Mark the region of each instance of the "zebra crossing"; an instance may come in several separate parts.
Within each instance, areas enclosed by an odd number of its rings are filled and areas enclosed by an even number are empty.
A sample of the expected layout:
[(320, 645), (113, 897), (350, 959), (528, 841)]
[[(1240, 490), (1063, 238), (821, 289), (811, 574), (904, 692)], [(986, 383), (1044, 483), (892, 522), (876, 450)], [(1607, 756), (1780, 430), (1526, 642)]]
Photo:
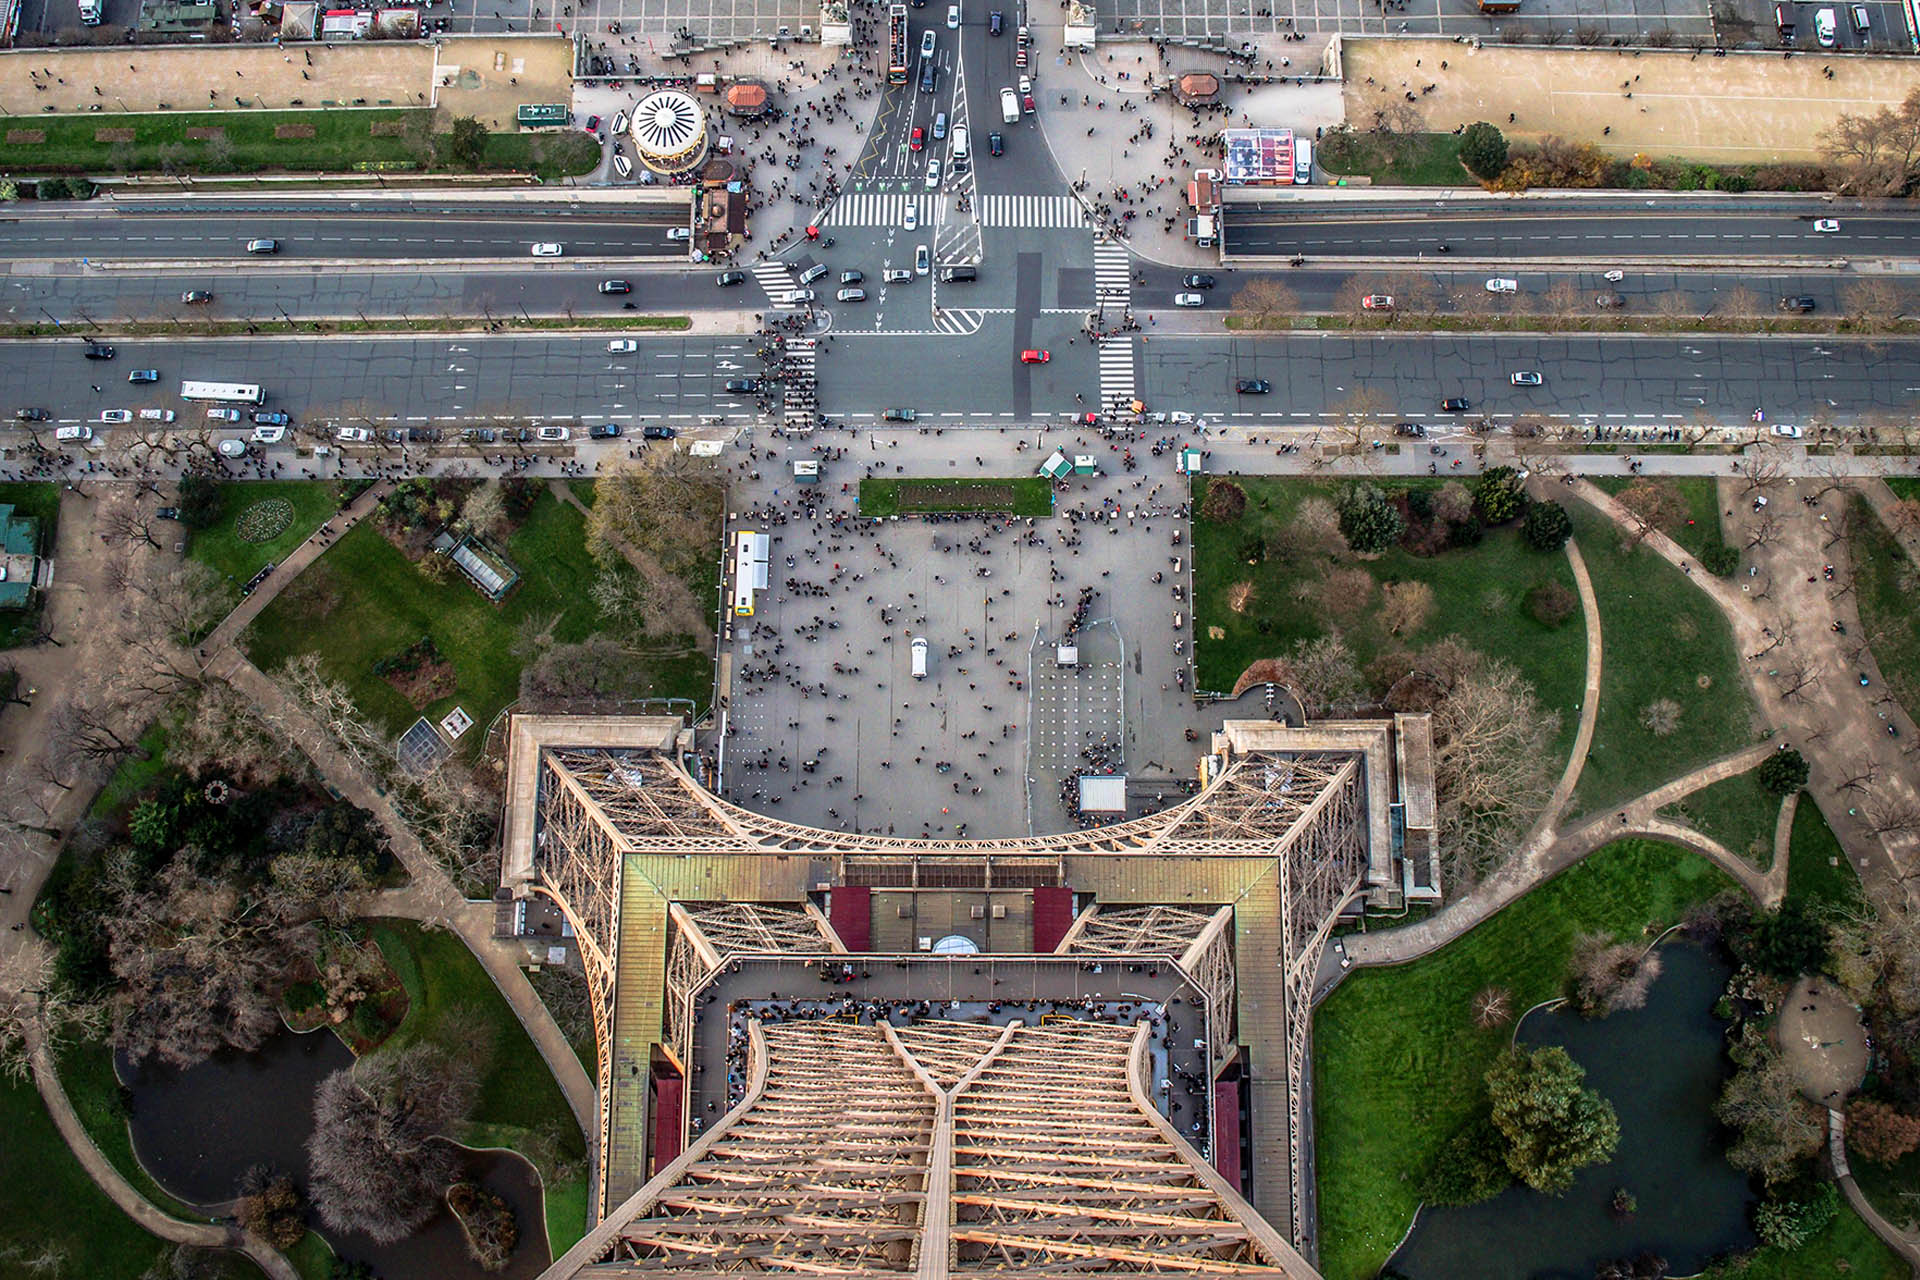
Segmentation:
[(787, 430), (810, 430), (815, 424), (817, 412), (816, 379), (816, 339), (809, 337), (794, 337), (786, 341), (786, 379), (784, 383), (782, 422)]
[(981, 310), (940, 307), (935, 317), (935, 332), (953, 335), (970, 335), (980, 330), (985, 314)]
[(919, 226), (928, 226), (935, 216), (940, 195), (857, 192), (840, 195), (818, 225), (827, 228), (862, 227), (903, 227), (907, 211), (910, 207), (916, 210)]
[(786, 300), (790, 292), (798, 287), (790, 270), (785, 263), (774, 261), (766, 261), (755, 265), (752, 269), (753, 276), (767, 294), (771, 308), (775, 310), (797, 310), (799, 306)]
[(1059, 228), (1078, 229), (1088, 225), (1084, 208), (1076, 197), (1057, 195), (999, 195), (980, 196), (978, 204), (981, 225), (989, 227), (1028, 228)]
[(1100, 402), (1104, 410), (1113, 411), (1126, 408), (1136, 397), (1135, 343), (1132, 333), (1120, 333), (1098, 341), (1098, 355), (1100, 382)]
[[(1094, 245), (1095, 307), (1102, 329), (1117, 330), (1129, 315), (1133, 265), (1131, 257), (1123, 246), (1107, 240), (1098, 240)], [(1135, 344), (1131, 333), (1121, 332), (1098, 341), (1101, 406), (1110, 411), (1123, 408), (1136, 398)]]
[(1107, 310), (1117, 314), (1129, 306), (1132, 281), (1132, 258), (1124, 247), (1109, 240), (1098, 240), (1094, 247), (1095, 297), (1096, 305), (1104, 305)]

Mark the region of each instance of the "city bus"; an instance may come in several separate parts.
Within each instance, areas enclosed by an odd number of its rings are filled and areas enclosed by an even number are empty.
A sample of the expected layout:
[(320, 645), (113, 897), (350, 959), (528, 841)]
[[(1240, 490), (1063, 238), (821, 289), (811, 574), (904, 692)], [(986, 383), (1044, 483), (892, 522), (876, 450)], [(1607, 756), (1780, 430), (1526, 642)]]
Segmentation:
[(769, 577), (770, 537), (764, 533), (743, 531), (735, 535), (733, 574), (732, 610), (735, 617), (753, 617), (755, 610), (755, 593), (768, 587)]
[(182, 381), (180, 395), (186, 401), (262, 404), (264, 400), (264, 389), (258, 384), (235, 384), (195, 381)]
[(892, 85), (903, 85), (907, 83), (908, 73), (908, 13), (906, 4), (897, 3), (890, 5), (888, 13), (888, 48), (889, 52), (888, 73), (888, 83)]

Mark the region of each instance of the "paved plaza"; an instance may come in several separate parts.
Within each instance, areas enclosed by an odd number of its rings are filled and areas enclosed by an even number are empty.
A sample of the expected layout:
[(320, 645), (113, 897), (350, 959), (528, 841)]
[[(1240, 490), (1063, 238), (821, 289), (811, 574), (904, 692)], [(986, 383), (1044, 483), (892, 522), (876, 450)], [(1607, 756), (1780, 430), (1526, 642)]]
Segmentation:
[[(1197, 749), (1185, 734), (1218, 722), (1191, 703), (1187, 630), (1173, 630), (1190, 579), (1183, 483), (1155, 458), (1156, 471), (1074, 478), (1058, 492), (1053, 518), (856, 521), (854, 493), (867, 466), (893, 471), (863, 434), (843, 457), (827, 461), (819, 490), (800, 494), (790, 483), (792, 460), (817, 456), (810, 443), (785, 439), (755, 450), (753, 468), (732, 492), (730, 532), (761, 528), (772, 536), (769, 587), (723, 647), (728, 663), (723, 789), (728, 798), (782, 819), (839, 829), (934, 838), (989, 838), (1071, 830), (1075, 817), (1061, 804), (1062, 784), (1095, 758), (1143, 782), (1137, 793), (1169, 793), (1190, 771)], [(1031, 474), (1043, 456), (1009, 432), (977, 435), (974, 448), (1003, 455), (1005, 475)], [(1121, 458), (1101, 441), (1061, 439), (1061, 449), (1081, 448), (1118, 470)], [(929, 640), (928, 675), (914, 680), (908, 648), (916, 635)], [(1060, 668), (1056, 645), (1070, 636), (1084, 644), (1079, 665)]]

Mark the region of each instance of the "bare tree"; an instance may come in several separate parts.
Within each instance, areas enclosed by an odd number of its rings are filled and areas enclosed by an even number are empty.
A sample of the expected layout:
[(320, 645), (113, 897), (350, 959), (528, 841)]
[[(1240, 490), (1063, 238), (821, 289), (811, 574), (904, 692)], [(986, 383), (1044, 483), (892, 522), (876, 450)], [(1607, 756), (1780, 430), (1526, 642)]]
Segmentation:
[(1399, 636), (1411, 634), (1424, 626), (1432, 613), (1435, 601), (1434, 592), (1429, 584), (1416, 580), (1383, 584), (1382, 591), (1384, 602), (1380, 614), (1382, 624), (1390, 635)]
[(1908, 795), (1872, 792), (1860, 808), (1870, 830), (1876, 835), (1900, 834), (1905, 835), (1920, 831), (1920, 802)]
[(1790, 650), (1781, 665), (1768, 673), (1775, 679), (1777, 691), (1783, 699), (1789, 701), (1804, 701), (1810, 691), (1818, 687), (1820, 680), (1818, 670), (1796, 651)]
[(1721, 296), (1715, 310), (1723, 315), (1736, 318), (1750, 318), (1763, 314), (1767, 308), (1758, 293), (1746, 285), (1737, 285)]
[(1898, 320), (1904, 312), (1907, 300), (1903, 291), (1890, 278), (1874, 276), (1860, 279), (1845, 290), (1843, 304), (1848, 318), (1857, 325), (1864, 327), (1876, 327), (1890, 324)]
[(1233, 295), (1230, 305), (1232, 310), (1250, 316), (1256, 327), (1265, 328), (1277, 317), (1297, 315), (1301, 310), (1299, 298), (1293, 290), (1278, 281), (1268, 277), (1258, 277)]
[(36, 1043), (57, 1058), (66, 1045), (97, 1039), (107, 1023), (105, 1006), (84, 998), (56, 976), (55, 954), (51, 949), (17, 946), (0, 954), (0, 1076), (19, 1084), (32, 1074), (32, 1052)]
[(1903, 195), (1920, 163), (1920, 90), (1913, 90), (1897, 108), (1883, 106), (1877, 111), (1861, 115), (1842, 114), (1818, 137), (1829, 158), (1849, 172), (1844, 189), (1851, 193), (1870, 195)]
[(1781, 522), (1771, 509), (1763, 509), (1758, 520), (1754, 521), (1749, 529), (1745, 543), (1745, 548), (1750, 550), (1759, 548), (1776, 540), (1783, 531)]
[(1602, 1017), (1615, 1012), (1643, 1007), (1651, 986), (1661, 972), (1662, 964), (1658, 949), (1630, 943), (1615, 943), (1605, 934), (1586, 933), (1577, 938), (1571, 962), (1574, 1007), (1586, 1018)]
[(1772, 448), (1750, 449), (1737, 465), (1736, 472), (1744, 482), (1742, 494), (1751, 494), (1770, 487), (1782, 479), (1787, 473), (1787, 460), (1780, 451)]
[(1546, 806), (1556, 770), (1551, 746), (1559, 730), (1559, 713), (1541, 709), (1531, 685), (1509, 663), (1487, 660), (1455, 682), (1434, 708), (1435, 769), (1444, 847), (1449, 849), (1455, 883), (1471, 883), (1485, 874), (1511, 853), (1523, 832)]
[(1837, 790), (1855, 792), (1866, 792), (1879, 778), (1879, 767), (1877, 762), (1872, 756), (1866, 756), (1854, 763), (1847, 771), (1848, 776), (1836, 784)]
[(129, 757), (147, 758), (138, 741), (141, 727), (130, 723), (127, 708), (119, 702), (106, 699), (85, 700), (70, 695), (56, 706), (48, 720), (47, 745), (55, 761), (66, 770), (85, 769), (107, 772)]
[(131, 504), (121, 504), (101, 513), (97, 522), (102, 541), (110, 546), (138, 542), (156, 550), (162, 546), (153, 535), (149, 516)]
[(449, 1137), (470, 1111), (476, 1087), (472, 1070), (432, 1044), (420, 1043), (368, 1058), (325, 1078), (315, 1093), (313, 1133), (308, 1142), (312, 1198), (324, 1222), (336, 1230), (364, 1233), (379, 1242), (390, 1243), (408, 1236), (438, 1210), (441, 1195), (458, 1175), (459, 1163)]

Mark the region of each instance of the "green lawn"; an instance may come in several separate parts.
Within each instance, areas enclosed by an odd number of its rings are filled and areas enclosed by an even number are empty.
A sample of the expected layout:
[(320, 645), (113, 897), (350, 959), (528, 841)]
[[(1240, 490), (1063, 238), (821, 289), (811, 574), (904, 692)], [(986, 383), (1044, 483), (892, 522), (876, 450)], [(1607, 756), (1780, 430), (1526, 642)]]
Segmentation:
[(1857, 599), (1862, 623), (1868, 635), (1875, 637), (1873, 654), (1883, 680), (1909, 714), (1920, 708), (1920, 616), (1913, 607), (1911, 586), (1902, 582), (1912, 571), (1911, 561), (1894, 537), (1862, 498), (1852, 497), (1850, 550), (1857, 579)]
[[(221, 518), (209, 527), (191, 533), (189, 557), (207, 564), (238, 587), (269, 561), (278, 562), (303, 542), (312, 531), (338, 510), (337, 487), (325, 481), (230, 483), (220, 488), (224, 504)], [(292, 509), (292, 518), (283, 533), (262, 543), (243, 541), (235, 528), (241, 514), (263, 503), (285, 501)]]
[(1435, 954), (1408, 965), (1353, 973), (1318, 1009), (1314, 1028), (1315, 1110), (1323, 1273), (1330, 1280), (1368, 1280), (1404, 1234), (1418, 1203), (1417, 1183), (1430, 1159), (1475, 1106), (1485, 1068), (1510, 1039), (1511, 1029), (1480, 1030), (1469, 1020), (1469, 999), (1488, 984), (1508, 988), (1516, 1012), (1559, 992), (1576, 934), (1599, 930), (1636, 938), (1647, 925), (1672, 923), (1689, 907), (1731, 884), (1711, 863), (1676, 848), (1648, 841), (1624, 841), (1600, 850)]
[(1796, 809), (1789, 845), (1788, 892), (1826, 904), (1847, 906), (1860, 902), (1862, 890), (1856, 873), (1811, 794), (1802, 793)]
[(128, 1126), (118, 1108), (119, 1082), (114, 1072), (111, 1046), (104, 1042), (73, 1046), (59, 1059), (58, 1070), (70, 1102), (97, 1147), (136, 1190), (162, 1210), (185, 1221), (205, 1220), (190, 1206), (168, 1195), (140, 1165), (133, 1151)]
[(1338, 130), (1329, 132), (1321, 141), (1316, 155), (1322, 169), (1331, 174), (1371, 177), (1375, 182), (1395, 185), (1476, 186), (1473, 177), (1461, 166), (1458, 157), (1460, 138), (1452, 134), (1373, 134)]
[[(1458, 636), (1473, 649), (1511, 662), (1533, 683), (1543, 708), (1561, 712), (1560, 755), (1571, 749), (1584, 679), (1584, 625), (1579, 612), (1556, 628), (1538, 623), (1525, 609), (1526, 594), (1537, 585), (1556, 581), (1573, 592), (1573, 576), (1564, 555), (1533, 552), (1513, 528), (1491, 529), (1477, 547), (1424, 557), (1396, 549), (1370, 561), (1354, 562), (1380, 582), (1419, 580), (1433, 588), (1434, 608), (1427, 625), (1404, 637), (1387, 636), (1371, 607), (1341, 629), (1363, 669), (1377, 654), (1396, 647), (1418, 648), (1447, 636)], [(1240, 554), (1244, 544), (1255, 539), (1265, 542), (1292, 521), (1301, 502), (1310, 497), (1334, 498), (1343, 484), (1289, 479), (1234, 477), (1248, 495), (1245, 514), (1233, 524), (1193, 521), (1195, 620), (1199, 688), (1226, 691), (1255, 660), (1279, 656), (1299, 639), (1323, 635), (1328, 625), (1319, 612), (1299, 599), (1296, 591), (1319, 580), (1320, 565), (1271, 554), (1253, 566)], [(1227, 595), (1238, 583), (1252, 583), (1254, 595), (1243, 613), (1231, 609)], [(1422, 479), (1410, 487), (1434, 489), (1440, 484)], [(1205, 488), (1198, 486), (1193, 505), (1197, 508)]]
[[(619, 632), (626, 621), (604, 619), (587, 594), (597, 571), (584, 547), (582, 514), (543, 491), (525, 522), (507, 540), (503, 550), (522, 574), (520, 583), (500, 606), (490, 603), (460, 577), (442, 584), (428, 579), (367, 520), (349, 531), (264, 610), (242, 638), (252, 659), (270, 673), (290, 657), (308, 651), (320, 653), (324, 670), (346, 683), (362, 711), (397, 735), (420, 713), (436, 719), (457, 704), (482, 728), (517, 695), (521, 660), (511, 652), (517, 625), (526, 618), (559, 617), (553, 634), (557, 643), (574, 643), (601, 629)], [(402, 652), (427, 635), (453, 668), (457, 691), (415, 710), (394, 686), (372, 672), (374, 662)], [(656, 674), (654, 693), (706, 702), (711, 693), (711, 660), (705, 653), (650, 659)], [(466, 739), (476, 751), (484, 734), (475, 731)]]
[[(1774, 835), (1781, 799), (1762, 788), (1755, 771), (1749, 771), (1699, 790), (1663, 810), (1663, 814), (1683, 820), (1764, 871), (1772, 865)], [(1803, 802), (1811, 807), (1811, 798)]]
[[(139, 739), (138, 745), (145, 758), (134, 756), (121, 762), (97, 795), (88, 811), (90, 817), (110, 820), (118, 817), (143, 792), (155, 784), (170, 767), (166, 758), (168, 730), (165, 722), (157, 721), (146, 729)], [(59, 868), (69, 865), (71, 857), (63, 857), (55, 865), (55, 875), (59, 874)]]
[[(1615, 526), (1582, 503), (1571, 507), (1577, 535), (1589, 569), (1601, 615), (1604, 647), (1601, 700), (1593, 743), (1576, 792), (1574, 810), (1586, 814), (1640, 794), (1699, 765), (1753, 741), (1753, 708), (1739, 671), (1739, 660), (1727, 623), (1708, 598), (1677, 569), (1643, 546), (1624, 552)], [(1671, 699), (1681, 708), (1677, 731), (1660, 738), (1639, 723), (1643, 710), (1658, 699)]]
[(1879, 1240), (1843, 1199), (1836, 1219), (1796, 1251), (1762, 1248), (1743, 1260), (1714, 1267), (1703, 1273), (1702, 1280), (1907, 1280), (1913, 1273), (1897, 1255)]
[(303, 1280), (328, 1280), (331, 1264), (335, 1255), (324, 1239), (315, 1232), (310, 1230), (293, 1249), (285, 1251), (285, 1255), (293, 1264)]
[[(61, 489), (52, 483), (0, 483), (0, 504), (10, 504), (16, 517), (33, 517), (40, 520), (40, 549), (42, 555), (51, 555), (55, 546)], [(27, 607), (17, 610), (0, 611), (0, 649), (14, 648), (30, 642), (35, 633), (43, 601), (36, 592)]]
[[(31, 121), (32, 130), (44, 132), (44, 141), (0, 142), (0, 170), (20, 173), (156, 172), (225, 173), (348, 171), (367, 164), (415, 171), (433, 168), (420, 131), (434, 114), (431, 110), (320, 110), (244, 112), (180, 112), (107, 115), (39, 116)], [(577, 130), (552, 133), (502, 133), (488, 135), (484, 168), (513, 171), (534, 169), (546, 178), (588, 172), (598, 160), (599, 147)], [(99, 141), (102, 130), (130, 130), (135, 134), (131, 142)], [(388, 130), (403, 122), (412, 124), (411, 136), (376, 132), (376, 125)], [(283, 125), (313, 132), (311, 137), (278, 137)], [(225, 141), (187, 136), (200, 130), (216, 130)]]
[(1007, 479), (981, 478), (940, 478), (862, 479), (859, 488), (859, 513), (868, 517), (884, 517), (902, 514), (968, 511), (1006, 511), (1022, 517), (1045, 517), (1052, 514), (1052, 485), (1045, 477), (1032, 476)]
[[(370, 931), (406, 988), (411, 1002), (407, 1018), (387, 1044), (398, 1047), (419, 1039), (458, 1039), (460, 1027), (485, 1026), (492, 1044), (469, 1130), (461, 1139), (477, 1146), (510, 1146), (533, 1159), (547, 1185), (545, 1209), (549, 1236), (556, 1256), (585, 1232), (584, 1141), (565, 1098), (540, 1055), (487, 974), (454, 934), (424, 930), (411, 921), (381, 920), (371, 922)], [(573, 1173), (559, 1179), (530, 1135), (547, 1134)]]
[(1715, 480), (1703, 477), (1614, 477), (1595, 477), (1593, 482), (1604, 491), (1615, 496), (1635, 483), (1650, 483), (1675, 492), (1685, 513), (1679, 521), (1665, 531), (1679, 545), (1700, 561), (1711, 548), (1726, 545), (1721, 530), (1721, 519)]
[(1887, 477), (1886, 482), (1897, 498), (1904, 500), (1920, 498), (1920, 478), (1912, 477)]

